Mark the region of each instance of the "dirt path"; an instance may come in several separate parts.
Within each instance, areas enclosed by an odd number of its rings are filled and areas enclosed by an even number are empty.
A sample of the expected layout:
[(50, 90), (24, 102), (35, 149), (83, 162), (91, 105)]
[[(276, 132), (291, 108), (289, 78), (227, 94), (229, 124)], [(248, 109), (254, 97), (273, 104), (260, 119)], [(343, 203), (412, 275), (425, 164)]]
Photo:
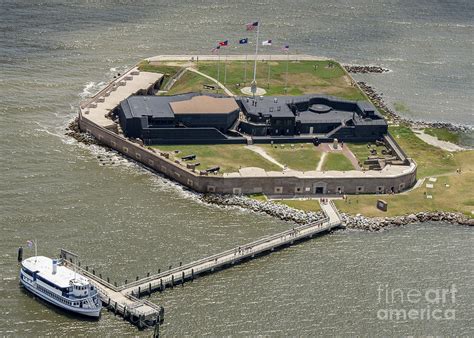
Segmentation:
[(218, 85), (224, 90), (227, 95), (231, 96), (235, 96), (234, 94), (221, 83), (219, 82), (214, 78), (195, 69), (190, 67), (188, 67), (187, 70), (198, 74), (214, 82)]
[(255, 145), (247, 145), (246, 148), (258, 154), (267, 160), (275, 164), (283, 169), (285, 169), (285, 166), (272, 157), (263, 149), (262, 148)]
[(327, 156), (327, 152), (323, 152), (321, 157), (319, 161), (317, 166), (316, 171), (322, 171), (322, 167)]

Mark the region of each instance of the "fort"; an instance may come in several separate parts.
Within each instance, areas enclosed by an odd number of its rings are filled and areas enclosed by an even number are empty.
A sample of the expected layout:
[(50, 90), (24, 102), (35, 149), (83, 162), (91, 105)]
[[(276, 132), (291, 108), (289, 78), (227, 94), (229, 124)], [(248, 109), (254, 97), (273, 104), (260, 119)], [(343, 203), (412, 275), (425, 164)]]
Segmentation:
[[(287, 57), (295, 66), (322, 71), (328, 78), (337, 71), (338, 81), (343, 78), (343, 93), (319, 92), (309, 86), (299, 95), (282, 95), (279, 91), (271, 95), (272, 88), (268, 82), (268, 96), (243, 96), (238, 83), (229, 89), (217, 79), (202, 72), (201, 69), (210, 69), (214, 56), (199, 56), (199, 63), (205, 68), (197, 67), (194, 58), (182, 56), (161, 56), (148, 59), (145, 68), (138, 64), (116, 78), (97, 94), (81, 104), (79, 119), (79, 128), (92, 135), (101, 143), (198, 192), (230, 194), (264, 194), (270, 196), (298, 196), (399, 193), (415, 185), (417, 167), (415, 162), (406, 156), (395, 140), (388, 132), (387, 123), (374, 106), (361, 95), (354, 80), (334, 61), (301, 55)], [(352, 167), (342, 170), (321, 170), (316, 162), (310, 170), (283, 165), (267, 154), (258, 160), (268, 164), (260, 166), (245, 162), (236, 155), (233, 161), (240, 165), (237, 169), (223, 173), (218, 163), (211, 167), (198, 170), (200, 153), (178, 158), (179, 145), (202, 145), (200, 151), (208, 145), (233, 144), (243, 147), (267, 143), (273, 147), (284, 143), (297, 154), (300, 150), (295, 144), (327, 144), (325, 150), (343, 155), (347, 142), (371, 143), (383, 146), (382, 156), (374, 149)], [(186, 73), (201, 77), (212, 84), (202, 84), (202, 89), (219, 88), (213, 91), (196, 90), (172, 94), (173, 88), (186, 81)], [(166, 62), (182, 62), (174, 75), (167, 74)], [(241, 55), (229, 58), (241, 63)], [(274, 169), (269, 160), (284, 168)], [(260, 55), (262, 64), (270, 56)], [(171, 150), (163, 145), (174, 145), (177, 149)], [(278, 62), (279, 58), (273, 55), (272, 62)], [(306, 84), (305, 74), (299, 74)], [(354, 95), (356, 99), (341, 98)], [(197, 159), (191, 164), (187, 159)], [(165, 86), (170, 92), (163, 93)], [(153, 64), (159, 65), (155, 69), (151, 68)], [(309, 73), (309, 80), (315, 74)], [(349, 156), (355, 157), (349, 150)], [(259, 155), (262, 149), (257, 149)]]

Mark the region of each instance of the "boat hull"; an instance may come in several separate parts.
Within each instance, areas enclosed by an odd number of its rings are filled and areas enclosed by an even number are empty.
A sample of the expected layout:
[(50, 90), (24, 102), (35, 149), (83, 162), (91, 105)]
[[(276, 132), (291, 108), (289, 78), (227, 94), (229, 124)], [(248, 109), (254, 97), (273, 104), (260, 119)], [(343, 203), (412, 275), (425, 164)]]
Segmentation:
[(21, 285), (27, 290), (33, 294), (39, 297), (45, 301), (55, 306), (67, 311), (84, 316), (94, 318), (100, 318), (101, 307), (94, 309), (90, 309), (71, 307), (64, 304), (55, 300), (40, 292), (33, 286), (24, 281), (20, 278)]

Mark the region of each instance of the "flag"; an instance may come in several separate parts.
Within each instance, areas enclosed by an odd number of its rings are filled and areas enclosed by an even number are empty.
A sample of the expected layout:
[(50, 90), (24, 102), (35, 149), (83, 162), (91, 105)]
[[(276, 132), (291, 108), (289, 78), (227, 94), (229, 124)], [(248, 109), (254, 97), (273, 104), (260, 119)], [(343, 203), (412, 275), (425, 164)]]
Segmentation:
[(246, 30), (248, 31), (252, 31), (257, 27), (259, 26), (259, 22), (257, 21), (255, 22), (247, 23), (246, 26)]
[(214, 53), (218, 52), (221, 46), (219, 45), (217, 46), (216, 47), (212, 49), (212, 53)]
[(239, 40), (239, 44), (248, 44), (248, 38), (244, 38)]
[(27, 240), (27, 244), (28, 248), (32, 248), (34, 244), (33, 241), (29, 240)]
[(282, 49), (282, 51), (287, 52), (289, 51), (289, 45), (285, 45)]
[(218, 43), (220, 47), (221, 46), (228, 46), (228, 40), (224, 40), (226, 41), (222, 41)]
[(262, 44), (264, 46), (271, 46), (272, 44), (272, 40), (265, 40), (267, 41), (263, 41)]

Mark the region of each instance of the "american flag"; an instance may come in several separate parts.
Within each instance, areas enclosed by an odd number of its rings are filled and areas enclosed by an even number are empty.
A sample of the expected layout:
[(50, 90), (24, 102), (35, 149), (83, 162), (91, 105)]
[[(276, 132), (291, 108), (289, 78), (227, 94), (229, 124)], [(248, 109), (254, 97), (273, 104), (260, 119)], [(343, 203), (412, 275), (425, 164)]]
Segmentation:
[(285, 45), (284, 47), (283, 45), (282, 51), (287, 52), (289, 51), (289, 45)]
[(217, 46), (216, 47), (212, 49), (212, 53), (216, 53), (220, 50), (221, 46), (219, 45)]
[(33, 241), (29, 240), (27, 240), (27, 244), (28, 248), (32, 248), (34, 244)]
[(222, 41), (217, 44), (220, 46), (224, 46), (224, 47), (228, 46), (228, 40), (224, 40), (226, 41)]
[(257, 21), (255, 22), (247, 23), (246, 26), (246, 30), (249, 31), (253, 31), (255, 29), (259, 26), (259, 22)]

